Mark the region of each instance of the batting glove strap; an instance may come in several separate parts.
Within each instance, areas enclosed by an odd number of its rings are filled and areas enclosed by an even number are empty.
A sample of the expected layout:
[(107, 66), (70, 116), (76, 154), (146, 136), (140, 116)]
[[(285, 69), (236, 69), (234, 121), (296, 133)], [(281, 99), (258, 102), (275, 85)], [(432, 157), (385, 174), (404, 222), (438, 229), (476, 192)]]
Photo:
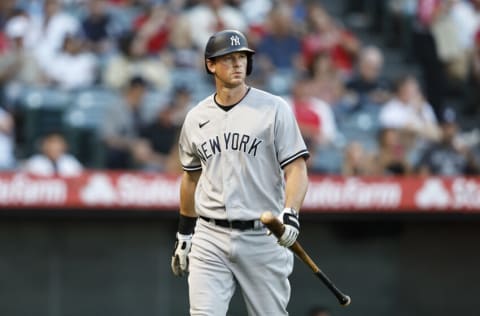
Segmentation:
[(285, 208), (279, 216), (279, 220), (284, 224), (285, 230), (278, 242), (281, 246), (289, 247), (293, 245), (299, 235), (300, 225), (298, 217), (298, 214), (296, 210), (292, 208)]
[(188, 254), (190, 251), (192, 243), (192, 234), (186, 235), (178, 233), (176, 235), (176, 239), (173, 256), (172, 255), (171, 264), (172, 272), (177, 276), (181, 276), (185, 275), (188, 271), (189, 262), (188, 258)]

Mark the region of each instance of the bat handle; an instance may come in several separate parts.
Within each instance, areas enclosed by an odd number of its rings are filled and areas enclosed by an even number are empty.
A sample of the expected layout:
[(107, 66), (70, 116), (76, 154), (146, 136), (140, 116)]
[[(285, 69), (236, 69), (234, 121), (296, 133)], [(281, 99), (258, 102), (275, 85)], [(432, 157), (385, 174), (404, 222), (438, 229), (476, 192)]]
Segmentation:
[[(296, 241), (290, 248), (303, 262), (307, 264), (314, 273), (328, 288), (336, 297), (342, 306), (348, 306), (351, 302), (351, 298), (347, 295), (343, 294), (333, 283), (318, 267), (299, 243)], [(270, 212), (266, 212), (262, 214), (260, 219), (277, 238), (280, 239), (285, 230), (284, 225)]]
[(342, 306), (346, 306), (350, 305), (351, 301), (351, 297), (341, 292), (333, 283), (322, 271), (318, 269), (317, 273), (316, 271), (315, 273), (330, 290), (336, 297)]

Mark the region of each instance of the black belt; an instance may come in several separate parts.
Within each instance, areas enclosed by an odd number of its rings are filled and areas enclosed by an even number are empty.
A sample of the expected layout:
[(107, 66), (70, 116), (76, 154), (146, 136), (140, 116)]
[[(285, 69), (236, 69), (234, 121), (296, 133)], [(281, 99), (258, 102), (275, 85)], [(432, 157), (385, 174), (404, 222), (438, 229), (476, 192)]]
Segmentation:
[(259, 220), (247, 220), (249, 221), (235, 220), (231, 221), (222, 219), (214, 219), (202, 216), (200, 216), (200, 218), (208, 222), (221, 227), (235, 229), (243, 231), (246, 230), (259, 229), (263, 227)]

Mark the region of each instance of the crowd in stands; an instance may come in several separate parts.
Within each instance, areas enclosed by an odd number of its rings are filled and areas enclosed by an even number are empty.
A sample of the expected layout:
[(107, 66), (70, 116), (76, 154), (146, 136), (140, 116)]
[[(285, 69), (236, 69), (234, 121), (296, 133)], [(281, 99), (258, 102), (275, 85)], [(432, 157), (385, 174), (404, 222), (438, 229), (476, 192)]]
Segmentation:
[[(460, 117), (480, 117), (480, 0), (345, 0), (345, 14), (354, 13), (369, 20), (371, 31), (384, 36), (381, 44), (364, 41), (343, 18), (328, 11), (325, 1), (276, 0), (1, 0), (0, 5), (0, 170), (23, 170), (42, 175), (73, 175), (84, 169), (97, 168), (170, 172), (179, 172), (176, 141), (186, 112), (199, 101), (213, 92), (213, 80), (205, 71), (203, 52), (208, 37), (219, 29), (234, 28), (244, 32), (255, 51), (253, 71), (248, 81), (251, 85), (282, 96), (291, 106), (312, 156), (307, 163), (312, 172), (353, 176), (370, 175), (380, 176), (417, 174), (446, 176), (479, 173), (480, 155), (479, 136), (475, 124), (463, 125)], [(393, 47), (402, 53), (405, 64), (415, 64), (420, 72), (388, 73), (384, 66), (388, 63), (383, 47)]]

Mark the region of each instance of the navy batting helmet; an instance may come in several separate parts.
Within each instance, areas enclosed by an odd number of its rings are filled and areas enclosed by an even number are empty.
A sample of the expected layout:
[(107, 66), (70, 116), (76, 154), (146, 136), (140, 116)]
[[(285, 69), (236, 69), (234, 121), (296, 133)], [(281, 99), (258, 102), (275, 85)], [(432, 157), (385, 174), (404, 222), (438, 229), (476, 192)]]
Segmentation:
[(240, 32), (236, 30), (225, 30), (216, 33), (210, 37), (208, 41), (205, 49), (205, 65), (207, 73), (211, 74), (208, 68), (206, 63), (206, 59), (209, 59), (221, 56), (235, 52), (247, 52), (247, 67), (246, 74), (249, 75), (252, 71), (252, 55), (255, 54), (255, 51), (249, 48), (246, 37)]

